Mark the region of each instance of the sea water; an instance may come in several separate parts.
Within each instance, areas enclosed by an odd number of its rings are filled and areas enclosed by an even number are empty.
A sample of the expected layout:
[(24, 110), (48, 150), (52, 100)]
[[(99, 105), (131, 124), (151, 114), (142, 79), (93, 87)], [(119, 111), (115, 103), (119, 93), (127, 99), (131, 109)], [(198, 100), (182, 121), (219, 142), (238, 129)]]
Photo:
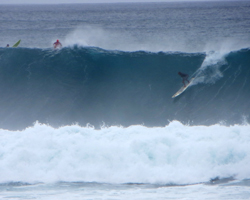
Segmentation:
[[(182, 199), (250, 199), (250, 147), (249, 104), (250, 64), (249, 36), (250, 3), (246, 1), (220, 2), (127, 3), (115, 4), (28, 5), (0, 5), (0, 28), (0, 94), (0, 199)], [(172, 95), (183, 85), (177, 71), (188, 73), (190, 77), (195, 77), (194, 83), (179, 97), (172, 99)], [(53, 44), (58, 38), (64, 47), (58, 50), (52, 48)], [(12, 45), (20, 39), (22, 40), (18, 48), (5, 48), (6, 44)]]

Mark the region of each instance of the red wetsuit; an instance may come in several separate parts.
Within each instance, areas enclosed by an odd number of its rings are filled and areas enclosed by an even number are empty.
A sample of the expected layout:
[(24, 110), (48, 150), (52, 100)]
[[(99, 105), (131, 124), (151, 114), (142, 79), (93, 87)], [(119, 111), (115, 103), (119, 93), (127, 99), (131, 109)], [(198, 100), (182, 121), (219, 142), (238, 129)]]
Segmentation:
[(61, 48), (62, 46), (62, 45), (59, 41), (58, 39), (54, 44), (53, 43), (54, 48)]

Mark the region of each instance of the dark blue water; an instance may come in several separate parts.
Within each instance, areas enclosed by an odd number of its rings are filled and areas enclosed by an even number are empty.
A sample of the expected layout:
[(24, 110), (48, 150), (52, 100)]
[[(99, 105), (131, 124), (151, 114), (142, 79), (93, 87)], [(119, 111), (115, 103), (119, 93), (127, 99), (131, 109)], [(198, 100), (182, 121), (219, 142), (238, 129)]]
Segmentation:
[[(0, 124), (2, 128), (25, 128), (37, 120), (54, 126), (69, 125), (76, 123), (83, 125), (89, 123), (97, 127), (104, 125), (120, 125), (127, 126), (137, 124), (143, 124), (147, 126), (163, 126), (174, 120), (193, 125), (210, 125), (222, 122), (229, 125), (243, 122), (250, 115), (249, 105), (250, 91), (248, 86), (250, 82), (250, 49), (244, 49), (232, 52), (218, 59), (215, 53), (208, 54), (200, 53), (175, 53), (167, 52), (151, 53), (142, 51), (134, 52), (109, 51), (98, 48), (76, 47), (68, 47), (57, 51), (46, 49), (13, 48), (9, 49), (5, 48), (0, 49), (1, 62), (0, 89), (2, 95), (0, 107)], [(178, 75), (178, 70), (196, 77), (193, 86), (174, 100), (171, 96), (182, 86), (181, 79)]]
[[(69, 125), (76, 122), (83, 126), (89, 123), (97, 127), (103, 124), (128, 126), (135, 124), (144, 124), (148, 126), (163, 126), (174, 120), (194, 125), (209, 125), (219, 123), (230, 125), (247, 121), (249, 114), (249, 103), (250, 91), (248, 87), (249, 83), (249, 40), (250, 2), (236, 2), (148, 3), (56, 5), (10, 5), (0, 7), (1, 14), (0, 19), (0, 42), (3, 47), (9, 42), (11, 47), (17, 40), (23, 39), (18, 49), (0, 49), (1, 72), (0, 87), (1, 92), (0, 117), (0, 127), (5, 128), (18, 129), (28, 127), (37, 120), (43, 123), (48, 123), (54, 126)], [(194, 84), (182, 95), (175, 99), (170, 98), (182, 85), (178, 70), (196, 77)], [(60, 39), (64, 48), (58, 51), (50, 49), (55, 39)]]

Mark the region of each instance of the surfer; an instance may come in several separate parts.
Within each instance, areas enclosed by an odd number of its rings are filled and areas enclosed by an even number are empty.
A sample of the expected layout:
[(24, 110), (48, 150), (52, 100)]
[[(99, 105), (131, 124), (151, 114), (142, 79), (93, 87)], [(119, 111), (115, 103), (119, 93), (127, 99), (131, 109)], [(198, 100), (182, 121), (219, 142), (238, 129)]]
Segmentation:
[(9, 47), (9, 45), (8, 43), (6, 47)]
[(57, 40), (53, 45), (55, 49), (57, 48), (61, 48), (62, 46), (63, 45), (59, 42), (58, 38)]
[(181, 73), (183, 72), (178, 72), (178, 74), (182, 77), (183, 81), (182, 81), (184, 85), (185, 88), (186, 86), (185, 81), (187, 81), (189, 83), (188, 77), (190, 76), (187, 74)]

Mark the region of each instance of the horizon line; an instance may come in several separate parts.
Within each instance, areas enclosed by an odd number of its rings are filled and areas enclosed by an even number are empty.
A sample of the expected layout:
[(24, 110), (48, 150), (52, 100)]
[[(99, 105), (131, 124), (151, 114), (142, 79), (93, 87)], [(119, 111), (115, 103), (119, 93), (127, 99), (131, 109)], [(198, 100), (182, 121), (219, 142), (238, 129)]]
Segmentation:
[(144, 1), (146, 2), (140, 1), (134, 1), (130, 0), (132, 1), (113, 2), (79, 2), (63, 2), (53, 3), (55, 2), (47, 3), (33, 3), (35, 2), (30, 3), (26, 2), (22, 3), (18, 2), (19, 3), (12, 2), (14, 3), (6, 2), (0, 2), (0, 5), (51, 5), (74, 4), (118, 4), (135, 3), (173, 3), (177, 2), (181, 3), (190, 2), (207, 2), (205, 3), (214, 2), (240, 2), (238, 1), (245, 2), (249, 2), (250, 0), (173, 0), (161, 1), (163, 0), (155, 1)]

